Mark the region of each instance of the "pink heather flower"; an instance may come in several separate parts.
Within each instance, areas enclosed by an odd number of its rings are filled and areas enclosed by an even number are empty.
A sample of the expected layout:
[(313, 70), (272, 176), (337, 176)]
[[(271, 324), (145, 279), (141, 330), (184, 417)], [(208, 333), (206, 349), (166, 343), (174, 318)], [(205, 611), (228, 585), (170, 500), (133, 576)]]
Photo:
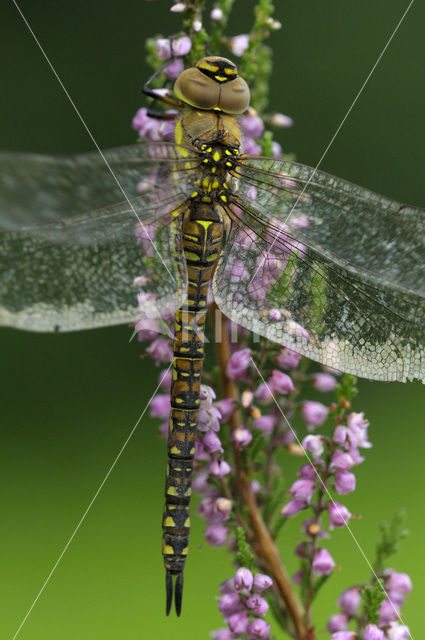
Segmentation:
[(346, 452), (340, 450), (336, 450), (332, 456), (331, 465), (333, 469), (340, 470), (347, 470), (353, 466), (354, 466), (354, 461), (350, 454)]
[(169, 392), (171, 387), (172, 377), (172, 373), (170, 368), (169, 368), (165, 370), (162, 370), (159, 377), (159, 381), (161, 385), (165, 390)]
[(171, 41), (167, 38), (161, 38), (157, 39), (156, 44), (156, 49), (158, 58), (162, 60), (166, 60), (172, 57), (172, 53), (175, 56), (183, 56), (187, 54), (190, 50), (192, 46), (192, 42), (188, 36), (183, 36), (177, 39), (173, 39), (172, 44), (172, 52), (171, 49)]
[(343, 425), (340, 425), (335, 428), (333, 436), (333, 441), (337, 444), (346, 448), (349, 448), (351, 443), (350, 438), (350, 431), (348, 427)]
[(224, 460), (213, 459), (209, 464), (208, 469), (211, 474), (219, 478), (223, 477), (230, 473), (231, 469), (230, 465)]
[(183, 2), (176, 2), (170, 9), (170, 11), (176, 13), (183, 13), (186, 9), (187, 7), (185, 3)]
[(253, 583), (253, 575), (250, 570), (245, 567), (240, 567), (236, 572), (234, 578), (234, 584), (236, 592), (241, 592), (245, 593), (250, 591), (252, 587)]
[(356, 613), (360, 604), (361, 599), (360, 592), (359, 588), (353, 587), (344, 591), (339, 598), (337, 603), (345, 613), (349, 616), (354, 616)]
[(306, 503), (298, 500), (291, 500), (280, 510), (280, 515), (287, 517), (293, 516), (300, 512), (300, 511), (306, 507)]
[(219, 585), (219, 590), (221, 594), (233, 593), (235, 589), (234, 580), (234, 578), (230, 578), (225, 581)]
[(257, 138), (261, 136), (264, 130), (264, 124), (262, 120), (257, 116), (248, 116), (250, 115), (242, 117), (241, 122), (241, 126), (243, 133), (247, 136), (251, 138)]
[(309, 503), (314, 492), (315, 488), (315, 483), (311, 480), (300, 479), (293, 483), (290, 489), (290, 493), (293, 498), (298, 501), (303, 501)]
[(220, 430), (220, 414), (218, 410), (214, 407), (205, 402), (206, 403), (201, 403), (198, 416), (198, 430), (203, 431), (211, 430), (217, 432)]
[(156, 338), (146, 350), (149, 354), (155, 361), (157, 365), (162, 362), (170, 362), (173, 357), (173, 353), (170, 341), (164, 338)]
[(269, 380), (269, 385), (272, 391), (279, 393), (286, 394), (291, 392), (295, 390), (295, 388), (291, 378), (286, 374), (276, 369), (272, 370), (272, 375)]
[(223, 615), (227, 616), (243, 609), (243, 604), (239, 594), (234, 592), (223, 595), (219, 600), (218, 606), (219, 610)]
[(339, 631), (337, 632), (332, 634), (331, 639), (332, 640), (356, 640), (356, 634), (352, 631)]
[(207, 431), (203, 436), (202, 443), (208, 453), (214, 453), (219, 451), (222, 452), (223, 450), (219, 437), (212, 431)]
[(255, 393), (255, 397), (257, 401), (264, 404), (269, 403), (272, 399), (272, 395), (271, 390), (267, 384), (265, 383), (260, 383)]
[(184, 69), (184, 66), (182, 58), (178, 58), (174, 60), (164, 69), (164, 71), (168, 78), (172, 79), (176, 79)]
[(269, 415), (261, 416), (254, 421), (254, 428), (261, 430), (266, 437), (271, 434), (275, 425), (276, 420), (274, 416)]
[(300, 359), (301, 359), (301, 355), (293, 351), (288, 348), (283, 348), (280, 354), (276, 357), (276, 361), (279, 366), (285, 369), (293, 369), (297, 367)]
[(331, 375), (327, 373), (318, 373), (313, 375), (313, 386), (318, 390), (322, 392), (327, 392), (333, 390), (337, 384), (337, 380)]
[(323, 424), (327, 417), (329, 412), (329, 408), (319, 402), (313, 401), (306, 401), (303, 405), (301, 411), (303, 417), (307, 424), (309, 428), (313, 428), (322, 424)]
[(279, 113), (274, 113), (270, 118), (270, 123), (275, 127), (284, 128), (291, 127), (293, 124), (293, 119), (286, 115)]
[(270, 625), (261, 618), (257, 618), (252, 621), (249, 625), (248, 629), (253, 638), (257, 638), (266, 640), (269, 638), (270, 630)]
[(249, 620), (248, 615), (246, 611), (240, 611), (242, 612), (237, 612), (233, 614), (227, 619), (227, 623), (231, 631), (235, 634), (243, 634), (247, 631), (249, 624)]
[(355, 490), (356, 486), (356, 478), (354, 474), (348, 471), (342, 470), (335, 473), (335, 489), (337, 493), (341, 495), (349, 493)]
[(373, 445), (367, 440), (367, 431), (369, 423), (364, 417), (364, 412), (358, 413), (351, 412), (347, 417), (347, 424), (350, 431), (351, 440), (354, 445), (358, 447), (369, 448)]
[(320, 457), (324, 450), (323, 437), (319, 435), (308, 435), (302, 440), (302, 445), (306, 450), (311, 452), (316, 460)]
[(261, 146), (255, 142), (252, 138), (248, 137), (244, 139), (243, 149), (245, 154), (250, 155), (256, 156), (260, 155), (261, 151)]
[(347, 524), (352, 515), (345, 506), (337, 502), (333, 502), (328, 505), (328, 511), (330, 520), (330, 524), (329, 528), (332, 530), (335, 527), (341, 527)]
[(225, 520), (229, 519), (229, 515), (233, 505), (231, 500), (220, 495), (215, 501), (214, 506), (217, 514), (218, 514)]
[(208, 473), (204, 472), (202, 473), (197, 473), (194, 478), (192, 483), (192, 487), (195, 492), (200, 493), (204, 493), (210, 488), (208, 482)]
[(251, 610), (253, 615), (261, 616), (265, 615), (269, 608), (269, 606), (266, 601), (262, 596), (256, 594), (249, 597), (246, 601), (246, 606)]
[(226, 375), (232, 380), (238, 380), (244, 377), (250, 364), (251, 354), (251, 349), (246, 348), (234, 352), (230, 358), (227, 364), (226, 371)]
[(318, 549), (315, 554), (313, 560), (312, 565), (313, 571), (317, 576), (322, 575), (329, 575), (332, 571), (335, 566), (335, 562), (329, 553), (326, 549)]
[(308, 464), (304, 465), (298, 470), (298, 474), (301, 479), (308, 480), (316, 480), (317, 478), (317, 474), (315, 469), (312, 465), (308, 463)]
[(241, 450), (247, 446), (252, 440), (252, 434), (248, 430), (243, 427), (237, 427), (232, 433), (232, 439), (235, 444), (237, 449)]
[(208, 527), (205, 532), (204, 536), (208, 544), (214, 547), (218, 547), (223, 545), (226, 539), (229, 529), (221, 524), (216, 524)]
[(261, 592), (268, 588), (272, 585), (273, 581), (268, 575), (258, 573), (254, 575), (253, 583), (253, 587), (256, 592)]
[(386, 580), (386, 586), (387, 590), (395, 591), (404, 594), (410, 593), (412, 589), (412, 583), (410, 577), (405, 573), (400, 573), (390, 570), (385, 573), (389, 574)]
[(280, 144), (276, 141), (272, 141), (272, 154), (273, 158), (280, 158), (282, 155), (282, 148)]
[(248, 47), (249, 43), (249, 36), (246, 34), (241, 34), (234, 37), (230, 40), (230, 47), (233, 54), (237, 56), (241, 56)]
[(156, 417), (164, 419), (169, 417), (170, 413), (170, 398), (168, 394), (157, 394), (152, 400), (150, 406), (150, 414), (152, 417)]
[(269, 317), (272, 321), (276, 322), (280, 320), (281, 316), (281, 312), (277, 309), (274, 308), (269, 311)]
[(229, 419), (233, 412), (235, 408), (235, 403), (233, 399), (229, 398), (225, 398), (220, 400), (213, 405), (218, 409), (221, 415), (221, 419), (224, 423)]
[(387, 635), (389, 640), (410, 640), (412, 636), (411, 635), (408, 627), (404, 625), (401, 625), (396, 622), (392, 622), (387, 630)]
[(211, 632), (210, 637), (214, 640), (233, 640), (234, 636), (231, 631), (227, 628), (222, 628)]
[(368, 624), (365, 629), (364, 632), (363, 636), (363, 640), (385, 640), (385, 636), (383, 631), (378, 627), (374, 624)]
[(221, 20), (223, 17), (223, 13), (221, 9), (219, 8), (214, 8), (210, 13), (210, 18), (213, 20)]
[(343, 631), (347, 629), (348, 623), (348, 619), (346, 614), (342, 613), (337, 613), (329, 618), (327, 627), (329, 632), (333, 633), (339, 631)]
[(379, 615), (379, 625), (382, 627), (387, 626), (391, 622), (397, 620), (399, 613), (399, 608), (395, 604), (391, 602), (386, 598), (381, 604)]

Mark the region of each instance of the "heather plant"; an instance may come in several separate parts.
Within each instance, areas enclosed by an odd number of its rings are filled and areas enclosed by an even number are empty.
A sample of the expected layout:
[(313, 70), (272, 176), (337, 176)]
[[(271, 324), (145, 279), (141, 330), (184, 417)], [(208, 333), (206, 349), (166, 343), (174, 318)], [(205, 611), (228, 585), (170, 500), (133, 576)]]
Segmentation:
[[(338, 529), (349, 528), (353, 515), (344, 503), (345, 496), (356, 490), (356, 467), (364, 461), (369, 447), (369, 422), (358, 406), (355, 377), (313, 364), (290, 349), (272, 343), (235, 326), (220, 313), (211, 299), (211, 327), (208, 334), (207, 361), (212, 364), (204, 369), (195, 460), (194, 490), (201, 496), (196, 510), (205, 522), (205, 542), (214, 547), (226, 546), (234, 561), (236, 571), (219, 586), (218, 606), (226, 626), (210, 633), (215, 640), (272, 638), (270, 621), (273, 617), (285, 636), (301, 640), (328, 638), (335, 640), (403, 640), (411, 636), (401, 617), (401, 608), (412, 587), (409, 577), (390, 568), (388, 562), (406, 533), (402, 511), (388, 524), (383, 524), (368, 578), (362, 570), (357, 584), (347, 585), (337, 601), (338, 611), (330, 617), (325, 634), (316, 629), (313, 604), (343, 558), (333, 558), (325, 545)], [(288, 115), (267, 113), (267, 86), (272, 67), (272, 51), (265, 42), (271, 31), (281, 28), (273, 16), (273, 1), (261, 0), (257, 3), (251, 31), (247, 34), (225, 35), (233, 0), (220, 0), (209, 6), (203, 0), (172, 3), (171, 11), (182, 16), (182, 30), (170, 36), (157, 36), (147, 42), (148, 60), (154, 73), (163, 67), (151, 84), (165, 96), (182, 69), (205, 55), (205, 51), (234, 58), (252, 90), (252, 110), (241, 118), (245, 153), (285, 157), (271, 130), (293, 124)], [(150, 404), (151, 417), (160, 418), (160, 433), (165, 439), (168, 434), (171, 376), (168, 366), (172, 358), (172, 311), (162, 311), (160, 320), (152, 315), (153, 294), (145, 291), (139, 295), (140, 319), (136, 326), (140, 341), (146, 344), (146, 353), (160, 370), (161, 391)], [(152, 117), (145, 106), (136, 113), (132, 124), (142, 140), (172, 140), (176, 111), (164, 108), (164, 118)], [(285, 525), (290, 518), (299, 521), (299, 540), (295, 549), (289, 550), (285, 541)], [(291, 577), (280, 555), (296, 554), (299, 569)], [(290, 481), (286, 476), (286, 462), (290, 456), (299, 460), (297, 475)], [(149, 228), (140, 235), (149, 261)], [(232, 277), (243, 277), (243, 264), (233, 267)], [(270, 310), (270, 321), (278, 319), (279, 310)], [(309, 338), (303, 327), (292, 328)]]

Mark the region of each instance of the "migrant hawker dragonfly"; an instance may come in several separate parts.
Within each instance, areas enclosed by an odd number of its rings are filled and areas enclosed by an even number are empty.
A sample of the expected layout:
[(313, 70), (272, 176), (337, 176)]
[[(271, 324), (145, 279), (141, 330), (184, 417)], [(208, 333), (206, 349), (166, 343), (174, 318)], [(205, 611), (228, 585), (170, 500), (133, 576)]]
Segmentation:
[(68, 331), (137, 321), (137, 293), (141, 288), (147, 316), (175, 312), (173, 375), (163, 549), (167, 580), (167, 614), (170, 608), (174, 589), (177, 614), (181, 608), (183, 570), (188, 547), (190, 490), (203, 355), (203, 335), (209, 283), (219, 309), (239, 325), (321, 363), (352, 374), (377, 380), (425, 379), (425, 211), (397, 203), (351, 183), (294, 162), (244, 155), (237, 116), (248, 108), (249, 90), (232, 61), (208, 55), (178, 77), (175, 88), (176, 104), (185, 108), (176, 128), (175, 142), (147, 142), (99, 153), (62, 158), (2, 153), (0, 159), (0, 324), (35, 331)]

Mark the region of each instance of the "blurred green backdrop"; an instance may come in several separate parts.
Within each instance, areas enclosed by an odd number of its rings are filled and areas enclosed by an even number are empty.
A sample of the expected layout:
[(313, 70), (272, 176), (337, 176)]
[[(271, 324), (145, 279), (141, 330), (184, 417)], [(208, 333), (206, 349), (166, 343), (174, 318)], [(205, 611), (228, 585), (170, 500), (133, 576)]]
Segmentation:
[[(0, 331), (2, 391), (1, 502), (1, 552), (0, 636), (11, 639), (156, 386), (157, 372), (139, 357), (140, 345), (128, 342), (132, 332), (126, 326), (57, 336), (25, 333), (6, 329)], [(157, 436), (156, 423), (145, 416), (18, 636), (26, 640), (60, 640), (164, 637), (185, 640), (204, 638), (221, 624), (214, 599), (218, 584), (234, 571), (225, 552), (202, 545), (202, 523), (194, 517), (182, 619), (165, 618), (160, 538), (165, 445)], [(273, 35), (275, 70), (270, 98), (272, 108), (294, 117), (295, 126), (279, 137), (284, 149), (295, 152), (299, 160), (315, 166), (406, 7), (408, 0), (304, 1), (288, 0), (275, 3), (283, 29)], [(100, 146), (105, 148), (135, 141), (129, 121), (143, 101), (140, 89), (148, 74), (144, 62), (144, 38), (177, 31), (180, 17), (169, 12), (170, 1), (123, 0), (119, 3), (108, 0), (21, 0), (21, 8)], [(406, 203), (424, 205), (423, 162), (423, 42), (424, 6), (413, 5), (322, 164), (322, 168)], [(351, 525), (368, 558), (373, 554), (378, 524), (402, 505), (408, 509), (411, 536), (391, 565), (412, 575), (414, 591), (403, 613), (414, 637), (420, 638), (425, 631), (422, 603), (425, 586), (423, 554), (424, 508), (424, 388), (419, 384), (381, 384), (362, 381), (354, 409), (365, 411), (371, 422), (370, 436), (374, 446), (357, 472), (358, 491), (344, 500), (351, 511), (363, 515)], [(0, 7), (1, 52), (0, 148), (62, 154), (94, 148), (11, 0), (7, 0)], [(340, 590), (369, 576), (369, 570), (347, 531), (337, 530), (329, 548), (342, 569), (328, 582), (316, 607), (319, 636), (326, 639), (325, 624)], [(230, 34), (245, 33), (251, 22), (253, 1), (237, 0)], [(297, 568), (291, 553), (300, 528), (298, 518), (285, 533), (283, 554), (291, 572)]]

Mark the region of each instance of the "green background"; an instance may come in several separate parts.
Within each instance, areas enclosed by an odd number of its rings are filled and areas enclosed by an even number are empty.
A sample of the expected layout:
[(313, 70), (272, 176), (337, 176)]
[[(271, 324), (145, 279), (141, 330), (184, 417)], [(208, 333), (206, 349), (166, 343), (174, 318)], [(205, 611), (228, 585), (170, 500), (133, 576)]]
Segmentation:
[[(126, 326), (57, 336), (1, 330), (1, 429), (0, 638), (11, 639), (155, 388), (158, 374), (148, 361), (139, 360), (141, 345), (128, 342), (132, 332)], [(214, 600), (218, 584), (234, 572), (226, 552), (209, 548), (202, 541), (202, 523), (194, 516), (182, 619), (165, 618), (160, 538), (165, 445), (158, 437), (156, 423), (145, 416), (18, 636), (26, 640), (60, 640), (164, 637), (184, 640), (207, 638), (209, 631), (222, 625)], [(276, 66), (270, 95), (272, 108), (294, 117), (295, 126), (279, 136), (285, 151), (295, 151), (299, 160), (315, 166), (408, 4), (401, 0), (305, 1), (275, 2), (283, 29), (272, 36)], [(178, 31), (180, 17), (169, 12), (170, 1), (112, 0), (24, 0), (19, 4), (101, 148), (134, 142), (130, 120), (143, 101), (140, 89), (148, 74), (144, 61), (144, 38)], [(424, 206), (423, 161), (423, 37), (424, 9), (416, 1), (321, 165), (324, 169), (405, 202)], [(414, 638), (423, 638), (424, 554), (424, 388), (419, 384), (381, 384), (362, 381), (354, 409), (365, 411), (371, 422), (370, 436), (374, 446), (356, 472), (359, 490), (344, 499), (352, 513), (363, 515), (351, 526), (367, 557), (372, 557), (379, 522), (403, 505), (408, 510), (411, 535), (391, 565), (413, 577), (414, 591), (402, 612)], [(93, 145), (11, 1), (4, 1), (0, 10), (1, 99), (0, 104), (0, 148), (57, 153), (91, 150)], [(316, 606), (318, 637), (326, 639), (325, 624), (340, 590), (369, 576), (368, 567), (347, 531), (336, 530), (328, 547), (341, 568), (326, 585)], [(246, 32), (251, 19), (252, 1), (238, 0), (230, 34)], [(292, 552), (301, 520), (295, 518), (284, 535), (283, 556), (291, 572), (298, 568)]]

